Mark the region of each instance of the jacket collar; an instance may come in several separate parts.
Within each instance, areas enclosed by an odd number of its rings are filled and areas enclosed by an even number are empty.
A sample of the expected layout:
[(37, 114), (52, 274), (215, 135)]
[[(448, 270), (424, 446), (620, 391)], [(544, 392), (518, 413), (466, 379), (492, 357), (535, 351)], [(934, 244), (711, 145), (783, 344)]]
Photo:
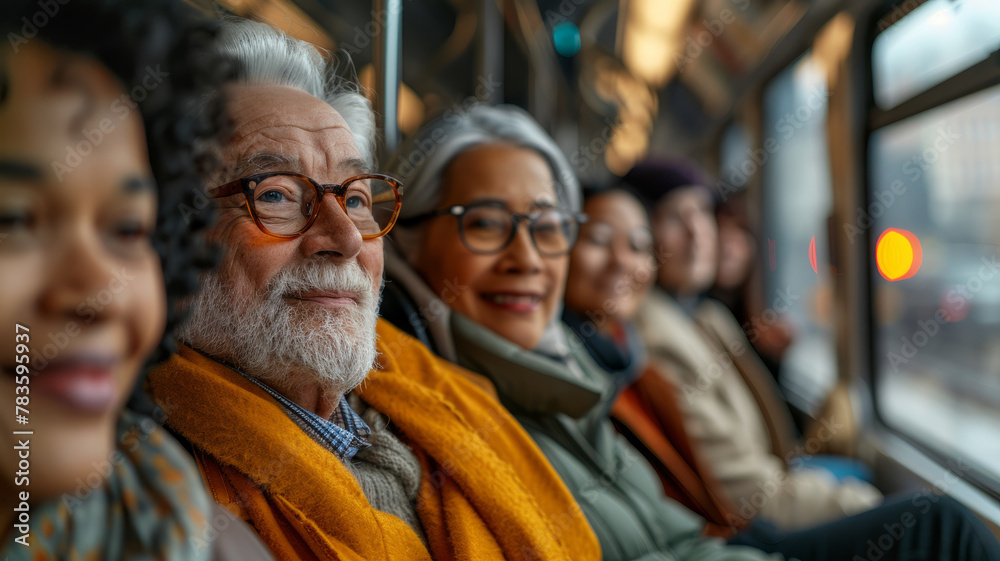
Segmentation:
[(451, 333), (454, 340), (459, 365), (488, 376), (494, 383), (501, 397), (507, 404), (527, 413), (540, 414), (562, 413), (574, 418), (580, 418), (592, 410), (606, 397), (610, 398), (612, 386), (610, 378), (595, 365), (583, 348), (583, 344), (564, 327), (569, 343), (569, 353), (560, 357), (545, 355), (536, 351), (526, 350), (456, 312), (451, 312)]
[(611, 324), (618, 334), (613, 336), (598, 330), (594, 322), (573, 311), (566, 309), (563, 313), (563, 321), (583, 343), (590, 356), (596, 364), (611, 375), (616, 387), (616, 394), (638, 378), (647, 360), (645, 349), (641, 342), (638, 332), (633, 322), (615, 323)]
[(607, 396), (606, 408), (610, 406), (612, 386), (609, 376), (595, 364), (580, 342), (558, 317), (548, 326), (538, 347), (532, 351), (524, 349), (448, 307), (392, 246), (387, 244), (385, 265), (387, 277), (398, 282), (414, 300), (441, 357), (491, 379), (505, 405), (524, 412), (542, 414), (563, 413), (574, 418), (580, 418), (592, 410)]

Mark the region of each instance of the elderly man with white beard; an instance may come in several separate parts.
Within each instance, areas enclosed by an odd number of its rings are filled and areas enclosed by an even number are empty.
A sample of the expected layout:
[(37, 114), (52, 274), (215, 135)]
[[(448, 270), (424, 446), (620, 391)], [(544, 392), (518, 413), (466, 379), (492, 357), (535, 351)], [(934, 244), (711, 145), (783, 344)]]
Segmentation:
[(219, 48), (235, 61), (236, 79), (222, 91), (234, 127), (228, 143), (220, 148), (221, 171), (207, 182), (207, 192), (219, 211), (211, 238), (225, 248), (220, 268), (202, 278), (202, 290), (191, 304), (191, 317), (178, 333), (180, 351), (149, 375), (149, 389), (167, 414), (167, 426), (187, 444), (215, 500), (251, 524), (278, 559), (599, 559), (600, 549), (579, 507), (534, 443), (499, 403), (487, 381), (433, 356), (424, 346), (376, 318), (383, 271), (383, 238), (399, 215), (399, 184), (391, 178), (373, 173), (374, 124), (370, 105), (354, 84), (336, 77), (315, 47), (288, 37), (269, 26), (245, 20), (225, 21)]

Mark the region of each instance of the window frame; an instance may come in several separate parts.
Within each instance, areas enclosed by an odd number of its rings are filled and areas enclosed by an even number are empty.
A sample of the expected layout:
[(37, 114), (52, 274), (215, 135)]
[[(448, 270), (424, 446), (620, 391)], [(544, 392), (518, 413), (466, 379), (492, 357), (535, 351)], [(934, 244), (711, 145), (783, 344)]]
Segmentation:
[[(984, 60), (903, 101), (890, 109), (881, 109), (875, 100), (873, 51), (876, 38), (894, 25), (906, 19), (908, 13), (882, 29), (878, 29), (878, 23), (891, 14), (898, 6), (914, 0), (884, 0), (873, 13), (864, 32), (863, 56), (859, 57), (861, 64), (858, 86), (863, 89), (864, 100), (861, 104), (859, 164), (862, 202), (870, 204), (873, 186), (871, 182), (871, 152), (873, 135), (876, 131), (936, 108), (1000, 85), (1000, 47)], [(915, 448), (943, 467), (954, 461), (955, 457), (915, 436), (898, 429), (886, 420), (879, 405), (877, 386), (879, 378), (876, 337), (878, 330), (875, 311), (872, 257), (868, 254), (859, 268), (864, 288), (863, 302), (866, 308), (863, 313), (867, 317), (866, 362), (868, 373), (867, 388), (870, 394), (874, 418), (882, 428)], [(966, 469), (956, 475), (996, 499), (1000, 500), (1000, 479), (986, 473), (971, 464)], [(868, 227), (864, 233), (864, 248), (873, 247), (879, 233)], [(917, 7), (931, 0), (921, 0)]]

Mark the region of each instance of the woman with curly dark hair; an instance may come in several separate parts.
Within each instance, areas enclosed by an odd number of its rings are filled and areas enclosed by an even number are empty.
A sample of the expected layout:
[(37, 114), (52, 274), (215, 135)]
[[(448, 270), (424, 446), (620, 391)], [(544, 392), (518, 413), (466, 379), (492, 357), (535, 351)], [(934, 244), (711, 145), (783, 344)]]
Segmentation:
[(243, 532), (237, 545), (254, 544), (252, 534), (215, 509), (189, 456), (154, 420), (123, 408), (151, 351), (165, 357), (170, 345), (164, 337), (180, 319), (179, 299), (197, 287), (197, 276), (212, 260), (199, 236), (210, 218), (199, 176), (209, 163), (198, 155), (223, 130), (222, 106), (204, 100), (227, 76), (224, 62), (210, 55), (215, 26), (196, 17), (178, 1), (156, 0), (141, 2), (76, 0), (70, 3), (5, 0), (0, 10), (0, 30), (7, 40), (0, 47), (0, 299), (0, 388), (0, 395), (16, 403), (18, 413), (2, 415), (0, 555), (14, 559), (96, 559), (143, 558), (194, 560), (233, 555), (218, 547), (234, 535), (230, 527)]

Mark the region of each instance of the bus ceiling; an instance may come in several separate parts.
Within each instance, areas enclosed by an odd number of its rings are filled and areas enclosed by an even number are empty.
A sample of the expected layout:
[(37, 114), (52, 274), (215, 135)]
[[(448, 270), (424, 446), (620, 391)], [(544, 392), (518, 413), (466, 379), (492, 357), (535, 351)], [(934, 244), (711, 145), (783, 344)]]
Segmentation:
[(356, 72), (377, 109), (384, 138), (383, 157), (432, 114), (449, 110), (459, 111), (473, 103), (513, 103), (527, 108), (575, 160), (584, 177), (625, 172), (633, 162), (651, 151), (683, 153), (722, 127), (744, 87), (781, 42), (797, 27), (818, 27), (846, 2), (795, 0), (452, 0), (378, 0), (355, 2), (324, 0), (186, 0), (207, 11), (227, 12), (268, 22), (341, 58), (345, 72)]

